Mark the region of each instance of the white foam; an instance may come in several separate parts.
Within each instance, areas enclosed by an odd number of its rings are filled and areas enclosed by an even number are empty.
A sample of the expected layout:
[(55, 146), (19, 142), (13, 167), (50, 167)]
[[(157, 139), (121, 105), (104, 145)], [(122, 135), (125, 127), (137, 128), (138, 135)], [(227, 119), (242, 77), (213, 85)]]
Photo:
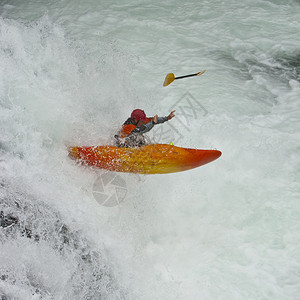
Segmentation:
[[(111, 289), (101, 286), (100, 291), (110, 299), (292, 299), (298, 296), (299, 284), (298, 264), (299, 200), (299, 85), (291, 62), (298, 48), (299, 6), (292, 3), (279, 4), (255, 2), (239, 4), (231, 1), (224, 4), (219, 1), (167, 4), (108, 4), (75, 2), (67, 4), (63, 2), (47, 5), (47, 16), (41, 6), (30, 4), (6, 5), (0, 24), (0, 113), (2, 160), (0, 166), (1, 178), (12, 183), (10, 189), (15, 198), (21, 190), (29, 204), (36, 199), (58, 212), (62, 221), (78, 239), (84, 236), (91, 251), (101, 255), (115, 285)], [(101, 206), (93, 197), (93, 186), (102, 172), (79, 166), (67, 157), (66, 145), (93, 145), (110, 143), (114, 133), (134, 108), (141, 107), (150, 115), (166, 115), (187, 91), (204, 108), (187, 123), (175, 122), (183, 117), (177, 105), (177, 116), (168, 124), (160, 125), (182, 135), (173, 134), (180, 146), (219, 149), (224, 153), (217, 161), (197, 169), (182, 173), (156, 176), (120, 175), (126, 184), (126, 198), (119, 206), (109, 207)], [(87, 248), (86, 244), (72, 250), (70, 257), (62, 256), (54, 247), (56, 238), (37, 243), (25, 237), (13, 238), (2, 234), (1, 275), (9, 269), (16, 282), (1, 280), (1, 293), (10, 297), (25, 299), (38, 296), (31, 287), (35, 285), (44, 291), (43, 298), (65, 299), (76, 292), (78, 281), (95, 297), (98, 291), (92, 275), (100, 260), (81, 269), (79, 249)], [(176, 81), (166, 88), (162, 87), (164, 76), (171, 71), (178, 76), (196, 72), (206, 68), (206, 73), (198, 77)], [(36, 222), (37, 229), (50, 230), (51, 222), (40, 217)], [(40, 281), (33, 284), (27, 282), (29, 270)], [(84, 279), (71, 275), (81, 271)], [(5, 206), (5, 212), (14, 212), (14, 208)], [(23, 220), (31, 219), (28, 211)], [(111, 185), (106, 191), (116, 190)]]

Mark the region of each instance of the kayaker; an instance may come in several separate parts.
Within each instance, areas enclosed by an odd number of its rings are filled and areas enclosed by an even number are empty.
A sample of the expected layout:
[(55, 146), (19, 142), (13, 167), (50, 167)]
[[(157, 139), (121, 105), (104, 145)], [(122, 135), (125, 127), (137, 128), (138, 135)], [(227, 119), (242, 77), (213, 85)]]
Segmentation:
[(145, 138), (143, 134), (151, 130), (155, 125), (163, 123), (171, 119), (175, 116), (175, 110), (171, 112), (168, 116), (164, 117), (159, 117), (156, 115), (150, 118), (146, 116), (145, 112), (140, 109), (136, 109), (131, 112), (131, 117), (126, 120), (118, 134), (114, 136), (116, 140), (116, 147), (134, 147), (141, 146), (146, 144)]

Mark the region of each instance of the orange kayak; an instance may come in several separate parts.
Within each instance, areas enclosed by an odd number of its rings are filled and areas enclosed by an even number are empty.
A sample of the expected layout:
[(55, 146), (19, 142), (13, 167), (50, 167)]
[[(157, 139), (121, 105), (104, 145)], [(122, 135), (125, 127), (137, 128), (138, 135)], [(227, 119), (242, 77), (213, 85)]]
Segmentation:
[(121, 172), (145, 174), (162, 174), (179, 172), (195, 168), (213, 161), (220, 157), (222, 153), (217, 150), (203, 150), (177, 147), (177, 146), (165, 144), (153, 144), (140, 147), (130, 148), (121, 148), (113, 146), (99, 146), (77, 147), (69, 147), (68, 149), (70, 157), (82, 163), (82, 164), (96, 167), (116, 172)]

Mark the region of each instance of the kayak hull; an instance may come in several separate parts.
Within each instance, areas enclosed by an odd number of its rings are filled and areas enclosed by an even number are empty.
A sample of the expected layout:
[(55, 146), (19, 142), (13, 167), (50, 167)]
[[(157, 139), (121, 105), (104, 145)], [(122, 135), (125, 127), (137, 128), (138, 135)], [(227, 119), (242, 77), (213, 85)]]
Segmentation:
[(164, 144), (153, 144), (132, 148), (120, 148), (113, 146), (99, 146), (77, 147), (69, 147), (68, 149), (70, 157), (77, 160), (85, 165), (91, 166), (116, 172), (121, 172), (143, 174), (162, 174), (180, 172), (198, 167), (213, 161), (221, 156), (221, 152), (217, 150), (206, 150), (183, 148), (172, 145)]

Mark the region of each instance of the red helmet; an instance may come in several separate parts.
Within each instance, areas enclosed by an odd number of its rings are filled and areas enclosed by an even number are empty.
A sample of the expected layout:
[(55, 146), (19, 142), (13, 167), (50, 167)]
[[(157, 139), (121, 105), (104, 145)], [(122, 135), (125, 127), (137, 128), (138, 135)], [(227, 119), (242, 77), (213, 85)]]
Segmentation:
[(144, 120), (146, 119), (146, 115), (144, 111), (140, 109), (137, 109), (133, 110), (131, 114), (131, 118), (135, 119), (139, 121), (140, 120)]

